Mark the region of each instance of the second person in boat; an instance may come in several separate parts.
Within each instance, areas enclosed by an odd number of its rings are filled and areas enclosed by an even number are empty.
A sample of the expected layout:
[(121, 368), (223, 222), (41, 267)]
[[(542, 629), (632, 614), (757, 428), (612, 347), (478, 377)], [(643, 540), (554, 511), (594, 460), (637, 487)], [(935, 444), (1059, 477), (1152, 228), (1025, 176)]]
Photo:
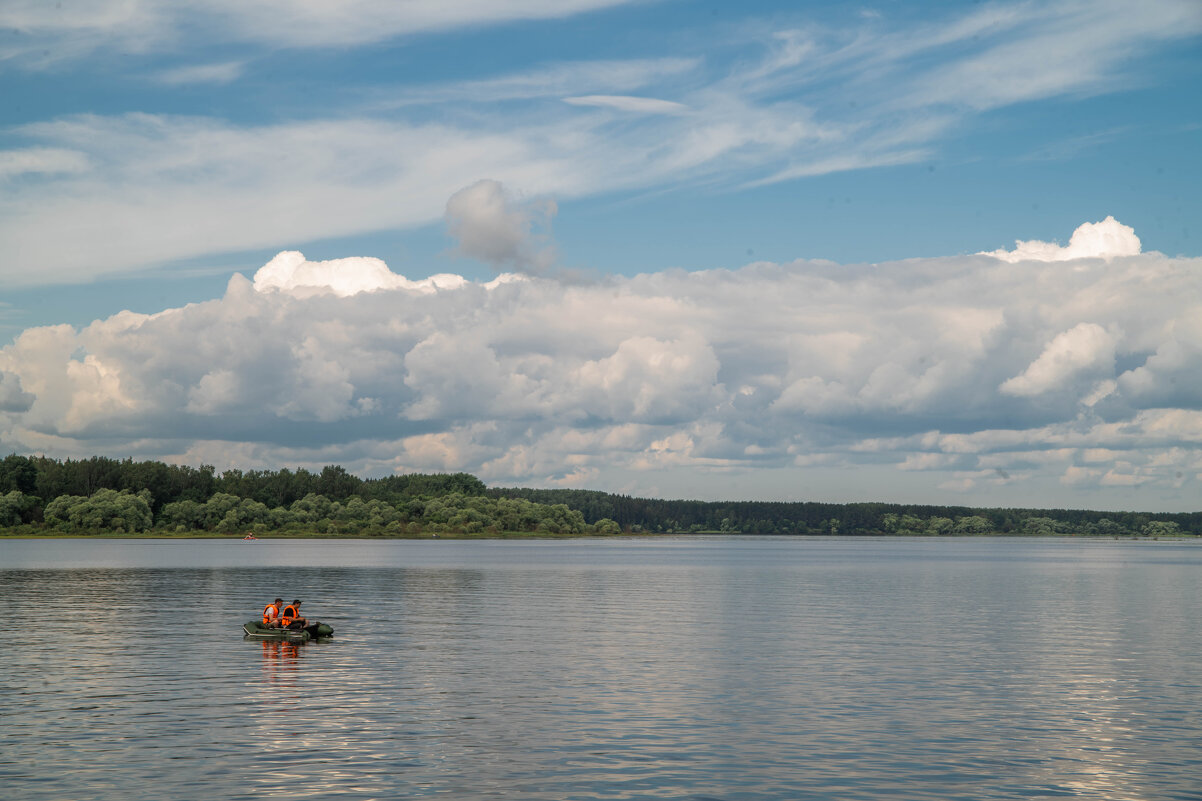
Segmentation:
[(280, 619), (280, 625), (285, 628), (298, 629), (304, 628), (307, 624), (307, 620), (299, 615), (300, 600), (295, 600), (290, 604), (286, 605), (283, 609)]

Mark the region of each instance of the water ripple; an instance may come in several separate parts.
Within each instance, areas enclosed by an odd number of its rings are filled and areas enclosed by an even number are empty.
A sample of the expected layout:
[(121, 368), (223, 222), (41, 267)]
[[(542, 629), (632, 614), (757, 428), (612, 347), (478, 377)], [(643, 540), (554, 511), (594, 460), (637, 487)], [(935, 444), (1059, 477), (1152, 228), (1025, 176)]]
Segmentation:
[[(0, 684), (0, 778), (6, 799), (302, 798), (745, 799), (1010, 799), (1015, 798), (1202, 799), (1202, 694), (1194, 657), (1202, 650), (1199, 547), (1045, 541), (680, 540), (508, 543), (305, 542), (295, 549), (224, 542), (42, 544), (0, 541), (0, 610), (10, 626)], [(238, 628), (275, 594), (304, 598), (306, 612), (335, 626), (335, 640), (302, 644), (243, 641)]]

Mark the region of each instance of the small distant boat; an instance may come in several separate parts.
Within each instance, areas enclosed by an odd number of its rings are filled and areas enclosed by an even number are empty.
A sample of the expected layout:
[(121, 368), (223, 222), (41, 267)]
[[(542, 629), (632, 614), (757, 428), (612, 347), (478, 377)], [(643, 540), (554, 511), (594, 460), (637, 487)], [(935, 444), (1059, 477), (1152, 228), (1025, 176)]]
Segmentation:
[(243, 541), (256, 541), (258, 538), (252, 533), (248, 533), (243, 539)]
[(253, 620), (244, 624), (245, 639), (266, 640), (275, 640), (293, 642), (305, 642), (311, 640), (329, 638), (333, 636), (333, 628), (327, 624), (316, 622), (301, 629), (294, 629), (272, 628), (265, 626), (259, 620)]

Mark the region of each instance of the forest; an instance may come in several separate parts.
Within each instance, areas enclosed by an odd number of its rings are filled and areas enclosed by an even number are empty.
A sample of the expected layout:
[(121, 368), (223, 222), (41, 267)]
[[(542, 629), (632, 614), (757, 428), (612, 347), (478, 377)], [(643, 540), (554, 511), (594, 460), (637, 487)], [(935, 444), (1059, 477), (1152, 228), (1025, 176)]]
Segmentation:
[(525, 499), (489, 496), (482, 481), (468, 474), (416, 474), (364, 480), (337, 466), (326, 466), (319, 474), (305, 470), (252, 471), (230, 470), (218, 474), (212, 466), (193, 467), (150, 461), (117, 460), (99, 456), (84, 460), (62, 460), (12, 454), (0, 461), (0, 525), (11, 533), (130, 534), (147, 532), (169, 534), (243, 534), (395, 536), (539, 534), (549, 536), (603, 535), (621, 533), (614, 521), (596, 520), (586, 523), (581, 512), (560, 504), (545, 504)]
[(363, 479), (334, 464), (317, 473), (306, 470), (226, 470), (97, 456), (78, 460), (11, 454), (0, 461), (0, 529), (7, 533), (235, 535), (244, 534), (383, 536), (502, 536), (518, 534), (550, 536), (705, 533), (766, 535), (1039, 536), (1165, 537), (1202, 534), (1202, 513), (1105, 512), (1084, 510), (991, 508), (873, 503), (765, 502), (714, 502), (639, 498), (589, 490), (490, 488), (471, 474), (412, 474)]

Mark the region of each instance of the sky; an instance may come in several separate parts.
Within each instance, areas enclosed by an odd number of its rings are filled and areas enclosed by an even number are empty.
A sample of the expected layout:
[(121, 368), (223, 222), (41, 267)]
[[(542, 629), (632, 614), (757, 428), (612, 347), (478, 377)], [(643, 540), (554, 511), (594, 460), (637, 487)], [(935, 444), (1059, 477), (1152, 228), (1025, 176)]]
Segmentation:
[(8, 0), (0, 11), (0, 452), (76, 458), (100, 455), (247, 470), (342, 465), (361, 476), (467, 470), (491, 485), (584, 488), (652, 497), (1194, 511), (1202, 507), (1202, 5), (1195, 0), (998, 2), (709, 2), (705, 0), (260, 0)]

